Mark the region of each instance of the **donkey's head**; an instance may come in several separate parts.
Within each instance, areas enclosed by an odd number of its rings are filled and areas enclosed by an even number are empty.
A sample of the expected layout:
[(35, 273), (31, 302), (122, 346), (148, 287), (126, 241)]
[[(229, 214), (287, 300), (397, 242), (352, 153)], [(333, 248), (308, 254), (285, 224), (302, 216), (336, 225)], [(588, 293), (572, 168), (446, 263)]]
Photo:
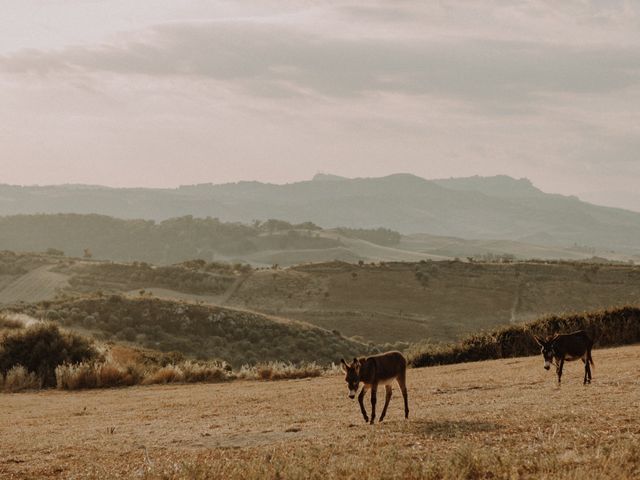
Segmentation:
[(341, 359), (341, 364), (342, 368), (346, 375), (344, 380), (347, 382), (349, 390), (348, 398), (354, 399), (358, 389), (360, 381), (360, 372), (361, 362), (358, 358), (354, 358), (350, 365), (343, 359)]
[(553, 340), (545, 340), (539, 337), (534, 336), (535, 341), (540, 345), (542, 354), (544, 358), (544, 369), (549, 370), (553, 361), (555, 353), (553, 347)]

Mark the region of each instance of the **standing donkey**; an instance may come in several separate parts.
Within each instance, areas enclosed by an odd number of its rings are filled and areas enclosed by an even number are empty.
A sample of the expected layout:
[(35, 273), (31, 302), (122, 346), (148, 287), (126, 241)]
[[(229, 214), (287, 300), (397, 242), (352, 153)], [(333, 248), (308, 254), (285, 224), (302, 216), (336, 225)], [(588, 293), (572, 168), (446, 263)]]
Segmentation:
[(557, 334), (549, 340), (544, 340), (534, 335), (535, 340), (541, 347), (541, 352), (545, 360), (544, 367), (548, 371), (552, 363), (555, 363), (558, 381), (560, 385), (564, 362), (571, 361), (581, 358), (585, 365), (584, 384), (591, 383), (591, 367), (594, 363), (591, 354), (592, 347), (594, 342), (584, 330), (580, 330), (575, 332), (567, 334)]
[(405, 418), (408, 418), (409, 410), (406, 383), (406, 373), (407, 361), (400, 352), (394, 351), (368, 357), (356, 358), (348, 365), (343, 358), (340, 362), (346, 375), (345, 379), (349, 389), (349, 398), (354, 399), (360, 383), (364, 384), (358, 399), (365, 422), (370, 422), (363, 401), (367, 391), (371, 389), (371, 415), (370, 424), (374, 423), (376, 414), (375, 412), (378, 386), (384, 385), (386, 390), (385, 403), (379, 421), (383, 422), (392, 394), (392, 382), (396, 380), (401, 390), (404, 400)]

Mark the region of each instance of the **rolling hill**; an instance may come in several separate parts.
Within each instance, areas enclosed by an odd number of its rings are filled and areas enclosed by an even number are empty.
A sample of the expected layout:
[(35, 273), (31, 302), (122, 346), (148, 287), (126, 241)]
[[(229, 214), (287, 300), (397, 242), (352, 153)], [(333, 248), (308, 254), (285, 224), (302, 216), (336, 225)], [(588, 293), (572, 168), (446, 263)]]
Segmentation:
[(0, 215), (44, 213), (95, 213), (125, 218), (144, 218), (160, 220), (187, 215), (216, 217), (224, 221), (251, 222), (255, 219), (279, 218), (294, 223), (310, 221), (324, 227), (344, 226), (369, 228), (383, 226), (405, 234), (420, 233), (467, 238), (513, 240), (555, 247), (566, 247), (576, 244), (602, 249), (634, 253), (640, 252), (640, 213), (589, 204), (574, 197), (543, 193), (526, 180), (517, 180), (506, 176), (440, 180), (428, 180), (407, 174), (398, 174), (385, 177), (347, 179), (341, 177), (321, 175), (310, 181), (281, 185), (246, 182), (219, 185), (207, 184), (180, 187), (175, 189), (119, 189), (73, 185), (41, 187), (0, 186)]
[(4, 251), (0, 256), (0, 306), (91, 294), (141, 296), (197, 304), (232, 307), (245, 311), (298, 320), (328, 330), (335, 330), (347, 337), (357, 337), (360, 342), (379, 344), (430, 340), (449, 342), (476, 331), (526, 321), (545, 315), (640, 304), (640, 265), (558, 261), (524, 261), (520, 262), (444, 260), (440, 261), (353, 263), (335, 261), (265, 269), (236, 265), (195, 261), (168, 266), (157, 266), (141, 262), (119, 263), (37, 254), (17, 254)]
[(640, 304), (640, 266), (558, 262), (551, 263), (539, 262), (493, 263), (482, 262), (433, 261), (432, 262), (367, 264), (356, 265), (339, 262), (298, 266), (276, 271), (257, 271), (248, 277), (228, 300), (228, 304), (301, 320), (377, 343), (402, 341), (413, 342), (423, 339), (434, 341), (450, 341), (466, 334), (497, 326), (523, 322), (548, 314), (558, 314), (619, 306)]
[(237, 309), (154, 298), (146, 296), (95, 295), (14, 306), (6, 309), (7, 313), (27, 315), (31, 317), (47, 319), (104, 341), (115, 340), (163, 352), (178, 352), (192, 358), (224, 360), (236, 367), (243, 365), (269, 361), (304, 362), (315, 362), (324, 365), (336, 362), (342, 357), (354, 356), (370, 350), (370, 346), (335, 333), (306, 323)]
[[(323, 229), (310, 222), (294, 224), (280, 220), (255, 221), (250, 224), (224, 222), (214, 218), (196, 218), (189, 216), (168, 219), (158, 223), (152, 220), (125, 220), (102, 215), (58, 214), (0, 216), (0, 250), (50, 252), (50, 256), (89, 257), (95, 259), (131, 262), (140, 261), (163, 265), (199, 259), (209, 262), (249, 263), (255, 266), (289, 265), (337, 260), (350, 262), (443, 260), (455, 258), (509, 256), (519, 259), (556, 259), (587, 260), (596, 256), (618, 261), (640, 260), (640, 255), (632, 255), (606, 248), (598, 248), (576, 245), (561, 247), (508, 240), (480, 239), (466, 239), (425, 234), (403, 235), (387, 228), (357, 229), (340, 227)], [(549, 236), (539, 239), (548, 243)]]

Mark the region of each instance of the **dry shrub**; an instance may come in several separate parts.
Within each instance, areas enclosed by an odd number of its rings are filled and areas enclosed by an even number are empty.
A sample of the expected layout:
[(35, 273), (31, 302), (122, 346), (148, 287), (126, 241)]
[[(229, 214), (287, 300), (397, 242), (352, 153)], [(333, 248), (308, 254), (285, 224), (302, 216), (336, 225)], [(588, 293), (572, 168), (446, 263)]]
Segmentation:
[(168, 365), (149, 374), (143, 379), (142, 383), (146, 385), (155, 384), (162, 384), (183, 382), (185, 377), (183, 372), (177, 365)]
[(0, 375), (1, 380), (0, 385), (4, 391), (11, 392), (17, 392), (21, 391), (41, 388), (41, 381), (35, 373), (29, 371), (21, 365), (16, 365), (10, 369), (4, 377)]
[(97, 388), (109, 388), (129, 386), (141, 383), (144, 375), (136, 366), (128, 366), (124, 367), (112, 362), (106, 362), (98, 363), (87, 362), (78, 364), (65, 364), (56, 368), (57, 389), (71, 390)]
[(0, 330), (4, 329), (9, 330), (14, 330), (23, 328), (24, 324), (20, 321), (16, 319), (12, 319), (2, 315), (0, 315)]
[(27, 371), (35, 373), (40, 380), (43, 387), (51, 387), (56, 385), (56, 367), (66, 363), (79, 363), (94, 359), (98, 356), (89, 339), (73, 334), (60, 331), (56, 324), (38, 324), (12, 332), (0, 338), (0, 374), (7, 374), (15, 365), (22, 365)]
[(305, 378), (318, 377), (323, 375), (326, 371), (322, 367), (314, 363), (306, 363), (298, 365), (281, 362), (270, 362), (257, 365), (253, 367), (243, 366), (239, 374), (240, 378), (250, 379), (271, 380), (298, 379)]
[(221, 382), (231, 379), (229, 370), (225, 368), (225, 364), (217, 363), (198, 363), (190, 361), (186, 361), (178, 366), (183, 371), (183, 380), (188, 383), (203, 382)]
[(155, 371), (149, 372), (142, 381), (143, 384), (155, 384), (178, 383), (183, 382), (187, 383), (206, 382), (219, 382), (231, 380), (236, 377), (231, 372), (224, 362), (202, 362), (187, 361), (177, 364), (172, 364), (162, 367)]

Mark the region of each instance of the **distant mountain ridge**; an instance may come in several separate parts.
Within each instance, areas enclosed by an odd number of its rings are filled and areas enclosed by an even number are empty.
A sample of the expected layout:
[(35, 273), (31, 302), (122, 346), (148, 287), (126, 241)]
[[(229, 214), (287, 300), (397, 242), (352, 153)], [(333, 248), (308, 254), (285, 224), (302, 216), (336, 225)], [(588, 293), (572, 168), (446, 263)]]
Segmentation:
[(256, 219), (276, 218), (296, 223), (310, 221), (325, 227), (343, 226), (356, 228), (387, 227), (406, 234), (419, 233), (481, 239), (532, 240), (549, 246), (587, 245), (634, 253), (640, 251), (640, 213), (585, 203), (574, 197), (544, 193), (526, 179), (515, 179), (507, 176), (477, 177), (429, 180), (409, 174), (396, 174), (378, 178), (346, 178), (320, 173), (312, 180), (280, 185), (255, 182), (182, 186), (174, 189), (115, 188), (75, 185), (32, 187), (0, 185), (0, 215), (40, 213), (96, 213), (122, 218), (138, 218), (159, 220), (186, 215), (216, 217), (224, 221), (251, 222)]

